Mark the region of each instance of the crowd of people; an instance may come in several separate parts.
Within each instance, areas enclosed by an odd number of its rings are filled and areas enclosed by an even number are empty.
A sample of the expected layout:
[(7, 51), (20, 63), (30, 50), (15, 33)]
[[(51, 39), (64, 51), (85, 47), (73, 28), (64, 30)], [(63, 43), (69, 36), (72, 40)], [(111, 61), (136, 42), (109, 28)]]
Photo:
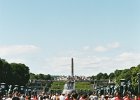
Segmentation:
[(0, 96), (0, 100), (140, 100), (140, 97), (138, 96), (130, 95), (129, 91), (128, 93), (127, 91), (123, 96), (119, 93), (121, 92), (116, 92), (113, 97), (113, 95), (99, 95), (94, 92), (92, 94), (84, 93), (83, 94), (74, 92), (66, 94), (63, 93), (61, 94), (56, 93), (54, 94), (43, 93), (45, 92), (38, 94), (34, 95), (34, 94), (27, 95), (23, 94), (20, 94), (20, 93), (16, 91), (17, 92), (12, 93), (12, 94), (10, 93), (6, 95), (2, 95)]

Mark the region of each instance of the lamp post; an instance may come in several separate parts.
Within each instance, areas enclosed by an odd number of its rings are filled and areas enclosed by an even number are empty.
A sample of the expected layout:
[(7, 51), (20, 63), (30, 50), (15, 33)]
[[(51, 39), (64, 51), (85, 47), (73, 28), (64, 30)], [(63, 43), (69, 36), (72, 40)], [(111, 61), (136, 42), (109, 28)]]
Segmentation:
[(137, 73), (138, 79), (138, 95), (140, 95), (140, 73)]

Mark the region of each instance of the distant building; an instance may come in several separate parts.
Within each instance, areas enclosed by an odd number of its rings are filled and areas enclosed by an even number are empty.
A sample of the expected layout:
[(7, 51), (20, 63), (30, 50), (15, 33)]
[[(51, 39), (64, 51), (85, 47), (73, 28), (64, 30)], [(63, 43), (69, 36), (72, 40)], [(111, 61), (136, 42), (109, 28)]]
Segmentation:
[[(90, 77), (82, 76), (75, 76), (73, 77), (75, 81), (90, 81), (92, 79)], [(72, 76), (55, 76), (54, 79), (54, 81), (66, 81)]]

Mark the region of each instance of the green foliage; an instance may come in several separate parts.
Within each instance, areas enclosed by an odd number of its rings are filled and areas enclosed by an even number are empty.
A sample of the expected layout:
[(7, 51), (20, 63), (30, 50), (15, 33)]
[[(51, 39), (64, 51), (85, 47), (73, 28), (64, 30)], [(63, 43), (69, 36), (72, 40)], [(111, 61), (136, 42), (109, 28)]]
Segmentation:
[(115, 73), (111, 73), (108, 75), (105, 73), (100, 73), (95, 76), (94, 75), (91, 77), (92, 81), (90, 82), (94, 84), (94, 80), (103, 80), (108, 79), (115, 80), (113, 81), (117, 83), (115, 84), (120, 84), (120, 79), (125, 79), (126, 81), (130, 81), (131, 83), (131, 85), (135, 92), (137, 91), (138, 85), (138, 78), (137, 74), (140, 73), (140, 65), (136, 66), (134, 66), (129, 69), (119, 70), (118, 69), (113, 72)]
[(30, 77), (29, 73), (29, 69), (26, 65), (22, 64), (20, 64), (12, 63), (11, 66), (13, 74), (14, 79), (13, 77), (14, 81), (13, 79), (14, 84), (22, 85), (26, 85), (24, 84), (28, 83), (28, 81)]
[(9, 63), (2, 59), (0, 59), (0, 83), (4, 82), (5, 83), (11, 83), (12, 81), (12, 77), (13, 79), (12, 74), (12, 69)]
[(32, 80), (37, 78), (34, 76), (37, 76), (33, 73), (30, 73), (30, 79)]
[(109, 75), (106, 73), (99, 73), (95, 76), (92, 76), (91, 79), (93, 80), (97, 79), (96, 80), (109, 79)]
[(3, 59), (0, 59), (0, 83), (5, 83), (10, 85), (11, 84), (16, 85), (14, 84), (21, 85), (26, 85), (28, 82), (30, 76), (29, 75), (29, 69), (26, 65), (22, 64), (20, 64), (14, 63), (10, 64)]
[(109, 77), (111, 80), (115, 78), (115, 74), (114, 73), (110, 73), (109, 76)]
[(42, 74), (38, 74), (30, 73), (30, 79), (33, 80), (53, 80), (53, 79), (50, 74), (46, 75)]

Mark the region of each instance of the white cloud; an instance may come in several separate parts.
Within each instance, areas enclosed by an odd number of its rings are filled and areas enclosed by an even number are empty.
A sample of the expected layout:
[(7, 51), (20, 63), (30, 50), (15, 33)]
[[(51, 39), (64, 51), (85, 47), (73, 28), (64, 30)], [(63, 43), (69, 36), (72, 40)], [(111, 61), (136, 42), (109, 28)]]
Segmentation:
[[(74, 71), (76, 75), (84, 75), (88, 76), (91, 75), (95, 75), (99, 73), (99, 72), (106, 73), (104, 72), (109, 73), (115, 71), (116, 69), (120, 69), (129, 68), (132, 66), (138, 65), (140, 63), (139, 58), (140, 60), (140, 53), (128, 52), (124, 52), (118, 53), (121, 51), (113, 53), (113, 55), (109, 55), (112, 53), (110, 52), (108, 52), (103, 54), (95, 53), (98, 51), (107, 51), (112, 49), (117, 48), (120, 46), (119, 43), (116, 42), (116, 43), (109, 44), (105, 46), (97, 46), (96, 52), (91, 46), (86, 46), (80, 50), (65, 51), (56, 53), (56, 55), (52, 56), (51, 56), (46, 59), (47, 56), (43, 57), (41, 56), (43, 55), (39, 55), (36, 57), (34, 57), (35, 53), (37, 53), (40, 48), (37, 47), (33, 45), (24, 45), (18, 46), (20, 45), (6, 46), (1, 46), (0, 49), (0, 55), (2, 55), (7, 58), (5, 59), (9, 62), (23, 63), (30, 67), (31, 72), (36, 73), (41, 73), (55, 75), (71, 75), (71, 57), (74, 57), (74, 67), (75, 71)], [(21, 55), (25, 55), (26, 56), (21, 56)], [(42, 54), (44, 54), (43, 51)]]
[(71, 61), (70, 63), (71, 59), (72, 58), (64, 57), (51, 57), (49, 58), (44, 60), (41, 65), (42, 67), (38, 70), (35, 71), (38, 73), (42, 72), (45, 73), (49, 73), (53, 75), (57, 75), (55, 74), (60, 75), (69, 75), (70, 74), (69, 70), (70, 72)]
[[(117, 69), (122, 69), (129, 68), (133, 66), (136, 66), (140, 63), (139, 58), (140, 60), (140, 53), (133, 53), (126, 52), (118, 54), (117, 54), (113, 56), (104, 56), (92, 55), (92, 53), (89, 57), (89, 55), (79, 55), (74, 57), (74, 63), (75, 75), (84, 75), (88, 76), (91, 75), (95, 75), (99, 73), (99, 72), (106, 73), (114, 72)], [(54, 57), (47, 59), (44, 63), (44, 67), (40, 68), (39, 72), (49, 73), (53, 75), (57, 74), (58, 75), (71, 75), (71, 59), (69, 54), (68, 56), (64, 56)], [(83, 54), (80, 52), (79, 50), (80, 54)]]
[(113, 42), (115, 43), (108, 44), (108, 48), (113, 49), (111, 48), (116, 48), (120, 47), (120, 46), (119, 42)]
[[(100, 66), (105, 67), (101, 65), (102, 63), (110, 61), (110, 58), (108, 57), (103, 57), (91, 56), (89, 57), (74, 57), (74, 67), (75, 71), (74, 71), (76, 75), (86, 75), (86, 76), (95, 74), (96, 73), (97, 75), (98, 71), (96, 70), (98, 70)], [(45, 67), (42, 67), (38, 70), (35, 71), (38, 73), (42, 72), (44, 73), (48, 73), (54, 75), (71, 75), (71, 58), (69, 57), (63, 57), (59, 56), (61, 57), (54, 57), (47, 59), (44, 61), (44, 65), (43, 66)]]
[[(4, 56), (8, 56), (8, 59), (7, 61), (12, 62), (23, 63), (30, 67), (31, 72), (36, 73), (41, 73), (55, 75), (71, 75), (71, 57), (74, 57), (74, 63), (75, 75), (84, 75), (88, 76), (91, 75), (95, 75), (99, 73), (99, 72), (106, 73), (104, 72), (109, 73), (114, 71), (117, 69), (119, 69), (130, 68), (131, 66), (138, 65), (140, 61), (139, 62), (140, 57), (140, 53), (128, 52), (117, 53), (110, 56), (110, 52), (108, 52), (101, 55), (95, 52), (99, 51), (97, 52), (103, 52), (114, 49), (120, 47), (120, 44), (117, 42), (113, 42), (115, 43), (111, 43), (104, 46), (98, 46), (95, 48), (94, 48), (90, 46), (86, 46), (80, 50), (74, 50), (63, 52), (59, 53), (61, 52), (56, 53), (57, 56), (51, 56), (46, 59), (45, 58), (41, 58), (41, 55), (37, 55), (40, 57), (32, 57), (35, 55), (31, 53), (35, 52), (36, 53), (40, 48), (37, 47), (33, 45), (28, 45), (16, 46), (18, 45), (10, 46), (6, 46), (0, 47), (0, 54), (3, 54)], [(30, 55), (31, 57), (32, 58), (25, 56), (15, 56), (17, 55)], [(11, 57), (9, 57), (10, 54)]]
[(121, 45), (117, 42), (113, 42), (115, 43), (111, 43), (104, 46), (97, 46), (94, 50), (97, 52), (103, 52), (107, 51), (117, 48), (121, 47), (119, 46)]
[(125, 53), (122, 53), (116, 57), (116, 61), (124, 63), (127, 65), (130, 65), (128, 64), (132, 65), (136, 64), (140, 64), (140, 53), (127, 52), (123, 52)]
[(52, 62), (50, 65), (55, 67), (55, 65), (62, 66), (62, 67), (66, 65), (69, 65), (69, 58), (67, 57), (52, 57), (54, 58), (46, 59), (46, 62)]
[[(132, 66), (138, 65), (140, 63), (139, 58), (140, 60), (140, 53), (128, 52), (123, 52), (122, 53), (121, 48), (114, 52), (112, 49), (115, 49), (120, 47), (120, 44), (117, 42), (113, 42), (115, 43), (110, 43), (106, 45), (102, 46), (98, 46), (95, 48), (94, 48), (90, 46), (86, 46), (80, 50), (74, 50), (62, 52), (60, 53), (59, 51), (56, 55), (58, 56), (52, 56), (44, 60), (45, 61), (38, 62), (38, 66), (32, 68), (32, 71), (37, 73), (41, 73), (55, 75), (71, 75), (71, 57), (74, 57), (74, 63), (75, 75), (84, 75), (88, 76), (91, 75), (95, 75), (99, 73), (99, 72), (106, 73), (114, 72), (116, 69), (120, 69), (129, 68)], [(103, 52), (111, 50), (112, 50), (112, 52), (101, 53), (103, 54), (97, 53), (97, 51)], [(39, 69), (38, 67), (39, 65)], [(60, 55), (57, 55), (58, 54)]]
[(38, 59), (36, 57), (39, 52), (41, 49), (38, 47), (34, 45), (7, 45), (5, 46), (0, 46), (0, 56), (3, 60), (4, 59), (10, 63), (24, 63), (26, 65), (32, 65), (30, 66), (31, 68), (34, 62), (34, 60)]
[(133, 53), (127, 52), (125, 52), (119, 55), (117, 60), (119, 61), (123, 61), (132, 60), (136, 58), (137, 56)]
[(82, 50), (86, 50), (84, 51), (89, 50), (91, 49), (90, 46), (86, 46), (82, 48), (84, 49)]
[(40, 48), (36, 46), (32, 45), (11, 45), (9, 46), (0, 46), (0, 56), (9, 56), (14, 55), (27, 54), (33, 53), (39, 50)]
[(21, 58), (9, 58), (8, 61), (10, 63), (21, 63), (25, 64), (26, 62), (26, 60)]
[(104, 52), (108, 50), (108, 49), (102, 46), (99, 46), (95, 48), (95, 51), (100, 52)]

